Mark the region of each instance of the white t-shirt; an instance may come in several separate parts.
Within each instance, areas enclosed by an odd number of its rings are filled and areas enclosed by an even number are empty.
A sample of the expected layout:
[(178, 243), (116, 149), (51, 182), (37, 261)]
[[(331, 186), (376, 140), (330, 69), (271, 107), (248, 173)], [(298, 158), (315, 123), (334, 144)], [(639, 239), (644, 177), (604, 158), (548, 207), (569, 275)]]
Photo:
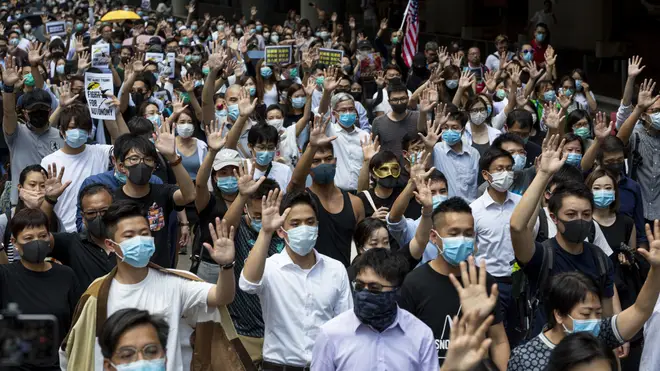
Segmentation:
[(264, 89), (264, 95), (263, 100), (266, 107), (279, 103), (279, 98), (276, 85), (274, 84), (273, 84), (270, 90), (268, 90)]
[[(266, 178), (274, 180), (278, 183), (281, 191), (285, 193), (292, 176), (292, 171), (290, 167), (277, 161), (273, 161), (271, 170)], [(266, 173), (255, 168), (254, 179), (258, 179)]]
[(84, 151), (75, 155), (65, 154), (61, 149), (43, 158), (41, 162), (41, 166), (48, 170), (48, 165), (57, 164), (58, 174), (62, 167), (65, 167), (62, 183), (71, 181), (71, 183), (59, 198), (57, 203), (54, 207), (55, 212), (62, 222), (67, 232), (76, 232), (76, 211), (77, 199), (82, 183), (87, 177), (107, 171), (110, 164), (110, 158), (112, 146), (108, 145), (96, 144), (98, 145), (86, 145)]
[[(180, 324), (191, 322), (181, 318), (199, 315), (212, 319), (219, 312), (214, 308), (207, 308), (208, 291), (215, 285), (205, 282), (188, 280), (150, 268), (147, 277), (140, 283), (129, 285), (119, 283), (116, 279), (112, 281), (109, 292), (107, 312), (108, 317), (119, 310), (127, 308), (135, 308), (148, 311), (153, 315), (158, 315), (164, 318), (169, 325), (167, 348), (167, 371), (173, 371), (189, 370), (189, 363), (184, 367), (180, 338)], [(95, 352), (95, 371), (103, 371), (103, 358), (97, 341)]]
[[(385, 89), (384, 87), (383, 92), (382, 102), (376, 106), (373, 110), (374, 114), (376, 112), (382, 112), (385, 114), (391, 113), (392, 109), (389, 103), (389, 99), (387, 91), (386, 87)], [(408, 89), (407, 93), (409, 98), (413, 95), (412, 94)], [(377, 91), (373, 96), (373, 100), (377, 97), (378, 93)]]

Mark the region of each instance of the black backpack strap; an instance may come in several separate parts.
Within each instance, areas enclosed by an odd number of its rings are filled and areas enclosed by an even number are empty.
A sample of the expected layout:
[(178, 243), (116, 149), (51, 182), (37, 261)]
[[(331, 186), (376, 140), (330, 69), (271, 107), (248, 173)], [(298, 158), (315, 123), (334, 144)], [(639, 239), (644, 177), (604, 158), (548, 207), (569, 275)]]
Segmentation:
[(539, 272), (538, 289), (537, 298), (544, 292), (548, 284), (549, 280), (550, 272), (553, 268), (554, 262), (554, 254), (553, 239), (548, 239), (541, 243), (543, 250), (543, 256), (540, 273)]
[(539, 228), (536, 240), (537, 241), (542, 243), (548, 239), (548, 223), (547, 216), (544, 209), (541, 209), (538, 216), (539, 218)]
[(601, 291), (604, 290), (605, 283), (607, 279), (607, 262), (608, 256), (597, 246), (591, 243), (584, 244), (590, 247), (595, 257), (595, 261), (598, 272), (598, 283), (600, 287)]
[(5, 252), (10, 243), (11, 233), (10, 223), (11, 219), (12, 208), (10, 207), (5, 211), (5, 215), (7, 219), (7, 221), (3, 237), (3, 243), (5, 250)]

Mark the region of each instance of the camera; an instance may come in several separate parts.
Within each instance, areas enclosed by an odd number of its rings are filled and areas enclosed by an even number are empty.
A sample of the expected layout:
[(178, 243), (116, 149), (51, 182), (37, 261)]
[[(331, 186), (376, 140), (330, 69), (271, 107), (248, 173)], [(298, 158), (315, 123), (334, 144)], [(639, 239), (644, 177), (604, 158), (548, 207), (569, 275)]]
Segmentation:
[(58, 361), (58, 323), (55, 316), (44, 314), (21, 314), (17, 304), (9, 303), (8, 307), (0, 315), (0, 369), (28, 364), (33, 365), (52, 365)]

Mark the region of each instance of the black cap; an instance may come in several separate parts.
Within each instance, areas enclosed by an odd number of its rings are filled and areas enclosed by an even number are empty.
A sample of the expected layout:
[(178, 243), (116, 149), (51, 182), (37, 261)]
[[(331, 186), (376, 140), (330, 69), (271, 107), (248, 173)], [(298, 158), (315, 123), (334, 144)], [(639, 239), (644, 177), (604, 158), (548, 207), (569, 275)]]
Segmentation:
[(24, 109), (51, 109), (52, 99), (49, 93), (42, 89), (33, 89), (33, 90), (22, 95), (22, 105)]
[(150, 38), (147, 44), (150, 45), (161, 45), (161, 39), (159, 37), (155, 36), (154, 36)]
[(357, 43), (357, 48), (358, 50), (367, 49), (371, 49), (373, 48), (371, 43), (367, 40), (362, 40)]

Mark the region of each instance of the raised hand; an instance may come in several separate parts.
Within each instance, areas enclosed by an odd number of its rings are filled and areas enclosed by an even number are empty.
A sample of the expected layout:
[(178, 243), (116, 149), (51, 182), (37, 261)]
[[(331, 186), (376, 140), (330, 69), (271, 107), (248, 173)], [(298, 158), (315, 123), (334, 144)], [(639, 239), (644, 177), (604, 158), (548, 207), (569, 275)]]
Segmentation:
[(90, 58), (90, 54), (88, 51), (84, 51), (79, 54), (78, 63), (78, 70), (80, 71), (85, 70), (90, 67), (91, 63)]
[(354, 17), (352, 15), (349, 19), (349, 26), (351, 29), (355, 29), (356, 25), (356, 22)]
[(497, 81), (495, 75), (495, 73), (491, 71), (486, 71), (484, 78), (486, 87), (489, 92), (494, 92), (496, 89), (497, 85)]
[(613, 130), (614, 126), (614, 122), (610, 122), (608, 126), (607, 121), (607, 115), (603, 112), (598, 112), (596, 115), (594, 129), (594, 133), (597, 139), (601, 141), (605, 140), (611, 134), (611, 130)]
[(307, 83), (304, 87), (305, 94), (307, 95), (308, 99), (311, 99), (311, 97), (316, 89), (317, 86), (314, 78), (313, 77), (309, 77)]
[(70, 88), (70, 82), (64, 81), (58, 89), (60, 107), (64, 108), (68, 106), (76, 100), (79, 96), (79, 94), (72, 96)]
[(29, 46), (28, 53), (28, 60), (31, 66), (35, 66), (39, 65), (45, 57), (45, 52), (42, 52), (43, 44), (36, 42), (31, 42)]
[(291, 209), (287, 208), (281, 216), (279, 210), (283, 195), (279, 189), (269, 191), (267, 196), (262, 196), (262, 231), (267, 234), (271, 234), (283, 226), (283, 224)]
[(80, 53), (85, 50), (89, 48), (88, 47), (84, 47), (83, 37), (81, 36), (76, 36), (75, 41), (75, 49), (77, 53)]
[(234, 169), (233, 172), (234, 176), (238, 179), (238, 185), (239, 193), (243, 196), (248, 197), (256, 192), (260, 186), (266, 178), (262, 175), (258, 180), (254, 180), (254, 175), (256, 167), (253, 162), (250, 172), (248, 169), (247, 160), (240, 162), (238, 172)]
[(469, 88), (473, 85), (475, 81), (474, 74), (469, 71), (463, 71), (459, 80), (459, 88), (461, 89), (465, 89)]
[(63, 185), (62, 180), (65, 169), (65, 167), (61, 167), (60, 171), (58, 175), (56, 162), (51, 164), (53, 165), (48, 165), (47, 178), (45, 185), (45, 196), (51, 200), (57, 200), (60, 195), (66, 190), (71, 183), (71, 181), (66, 181)]
[(463, 57), (457, 52), (458, 53), (454, 53), (451, 57), (451, 63), (455, 66), (459, 68), (461, 68), (461, 65)]
[(414, 180), (417, 191), (413, 191), (413, 193), (418, 203), (419, 203), (423, 206), (425, 210), (432, 210), (433, 205), (432, 194), (430, 187), (431, 179), (425, 179), (421, 177), (417, 177), (419, 178), (414, 178)]
[(143, 59), (141, 58), (141, 54), (136, 54), (135, 58), (132, 62), (132, 68), (134, 73), (137, 74), (143, 73), (146, 67), (143, 62)]
[(217, 71), (221, 70), (224, 66), (226, 55), (224, 48), (218, 43), (214, 43), (211, 45), (210, 54), (208, 60), (208, 68)]
[(443, 68), (446, 62), (449, 58), (449, 55), (446, 46), (440, 46), (438, 52), (438, 56), (440, 68)]
[(642, 58), (638, 56), (634, 56), (631, 58), (629, 58), (628, 65), (628, 76), (631, 77), (635, 77), (639, 75), (645, 68), (646, 66), (640, 66), (642, 62)]
[(380, 25), (380, 30), (386, 30), (388, 27), (388, 20), (389, 19), (385, 18), (381, 20)]
[(511, 74), (510, 72), (511, 82), (516, 85), (513, 86), (516, 88), (521, 85), (521, 77), (522, 71), (519, 66), (514, 64), (512, 67)]
[(549, 67), (555, 65), (557, 56), (554, 51), (554, 48), (550, 45), (548, 45), (544, 57), (545, 57), (546, 65)]
[(434, 145), (439, 141), (442, 130), (441, 131), (440, 125), (433, 124), (431, 120), (427, 120), (427, 134), (423, 135), (422, 133), (418, 133), (418, 134), (428, 150), (431, 151)]
[(460, 262), (461, 279), (462, 285), (454, 275), (450, 273), (450, 280), (456, 289), (459, 295), (462, 311), (466, 313), (474, 312), (478, 319), (482, 322), (493, 310), (497, 302), (498, 294), (497, 284), (492, 284), (490, 295), (488, 294), (486, 286), (486, 276), (487, 276), (485, 259), (481, 259), (479, 273), (476, 269), (474, 256), (468, 257), (468, 263), (464, 262)]
[(561, 92), (563, 93), (558, 94), (557, 98), (557, 102), (559, 103), (562, 108), (562, 109), (566, 110), (571, 103), (572, 101), (571, 97), (566, 96), (565, 93)]
[(176, 123), (171, 125), (167, 120), (163, 120), (161, 116), (162, 125), (161, 126), (153, 135), (155, 142), (156, 149), (169, 161), (175, 160), (176, 155), (176, 144), (174, 132), (176, 127)]
[(440, 371), (471, 371), (487, 356), (492, 340), (486, 337), (487, 332), (495, 317), (491, 315), (482, 321), (479, 317), (478, 313), (474, 312), (464, 313), (463, 317), (454, 316), (450, 333), (450, 340), (451, 346), (447, 351), (445, 360)]
[(521, 108), (524, 107), (529, 100), (529, 95), (526, 96), (523, 89), (518, 89), (516, 93), (516, 100), (517, 108)]
[(188, 105), (184, 105), (184, 101), (183, 100), (178, 93), (173, 95), (172, 110), (172, 117), (176, 117), (182, 113), (187, 107), (188, 109)]
[(337, 20), (338, 16), (336, 12), (333, 12), (331, 16), (331, 20), (334, 24)]
[(258, 11), (256, 6), (252, 6), (250, 12), (251, 16), (255, 16), (256, 15)]
[(560, 111), (554, 103), (546, 103), (544, 110), (544, 122), (547, 127), (554, 129), (558, 129), (561, 120), (561, 116)]
[(378, 88), (381, 89), (385, 87), (386, 81), (385, 76), (385, 72), (383, 71), (377, 71), (376, 73), (375, 80)]
[(371, 217), (384, 221), (386, 220), (386, 217), (389, 212), (389, 208), (384, 206), (383, 206), (379, 208), (372, 213)]
[(207, 144), (210, 149), (218, 153), (224, 145), (226, 140), (226, 135), (224, 138), (222, 134), (223, 133), (226, 122), (219, 126), (215, 120), (211, 120), (207, 126), (205, 131), (207, 138)]
[(324, 89), (328, 91), (334, 91), (337, 87), (339, 83), (340, 77), (340, 69), (334, 66), (329, 68), (324, 71), (325, 78), (324, 79)]
[(219, 217), (216, 217), (215, 224), (215, 228), (212, 223), (209, 223), (209, 230), (213, 242), (213, 246), (205, 242), (204, 245), (212, 259), (219, 265), (226, 265), (234, 262), (235, 255), (234, 236), (235, 232), (233, 226), (228, 228), (226, 220), (221, 221)]
[(562, 167), (566, 160), (566, 156), (563, 156), (563, 148), (565, 144), (565, 139), (561, 139), (559, 135), (556, 134), (549, 138), (545, 138), (542, 144), (542, 154), (538, 172), (544, 172), (550, 175), (554, 174)]
[(17, 66), (16, 65), (16, 58), (12, 56), (7, 56), (4, 58), (5, 64), (2, 75), (3, 82), (5, 86), (14, 86), (20, 79)]
[(645, 230), (647, 238), (649, 242), (649, 247), (648, 251), (642, 248), (637, 249), (637, 252), (645, 258), (654, 269), (660, 268), (660, 222), (656, 219), (653, 224), (653, 230), (649, 224), (645, 224)]
[(337, 136), (328, 137), (326, 134), (326, 129), (331, 117), (324, 119), (320, 117), (316, 116), (314, 119), (310, 133), (309, 144), (314, 147), (318, 147), (323, 146), (331, 142), (337, 138)]
[(653, 91), (656, 85), (653, 79), (645, 79), (640, 88), (638, 98), (638, 107), (645, 111), (655, 103), (660, 97), (660, 96), (653, 96)]
[(194, 88), (194, 80), (191, 74), (186, 74), (185, 76), (181, 77), (180, 81), (183, 88), (189, 93), (193, 92)]
[(410, 169), (410, 179), (414, 180), (418, 178), (425, 180), (429, 178), (435, 167), (431, 167), (428, 171), (426, 168), (431, 157), (432, 151), (422, 150), (416, 158), (414, 162), (410, 156), (413, 154), (408, 154), (409, 160), (412, 165)]
[(420, 112), (428, 112), (432, 110), (437, 106), (438, 102), (438, 98), (437, 89), (431, 88), (426, 88), (422, 93), (420, 104)]
[(380, 147), (378, 135), (374, 138), (365, 137), (360, 139), (363, 155), (364, 161), (368, 163), (372, 159), (374, 155), (380, 151)]
[(254, 98), (252, 101), (247, 89), (241, 89), (239, 96), (238, 106), (240, 115), (244, 117), (250, 116), (255, 110), (258, 98)]
[(530, 78), (531, 80), (535, 80), (539, 78), (543, 73), (544, 71), (543, 69), (539, 70), (535, 61), (531, 61), (527, 63), (525, 70), (530, 73)]
[(450, 112), (447, 111), (448, 104), (446, 103), (440, 103), (437, 107), (436, 105), (435, 114), (435, 119), (434, 126), (436, 126), (440, 127), (446, 123), (449, 120)]
[(590, 90), (590, 85), (587, 83), (583, 81), (581, 83), (582, 88), (585, 93), (588, 93)]

